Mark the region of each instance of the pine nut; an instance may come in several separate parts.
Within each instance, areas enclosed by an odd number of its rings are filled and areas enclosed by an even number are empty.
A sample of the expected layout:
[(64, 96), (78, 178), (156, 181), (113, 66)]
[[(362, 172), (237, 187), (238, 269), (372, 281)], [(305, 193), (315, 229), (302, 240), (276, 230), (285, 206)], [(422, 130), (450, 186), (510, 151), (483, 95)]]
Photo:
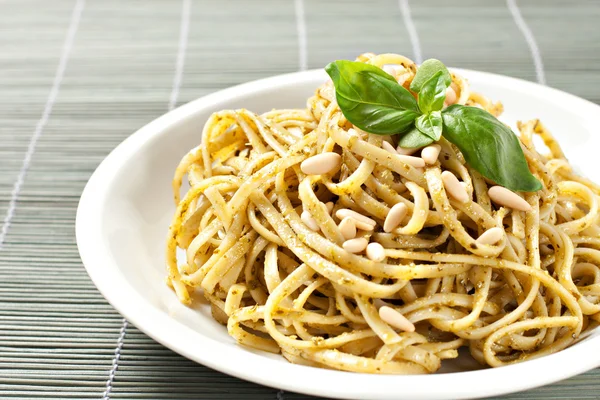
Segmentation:
[(480, 235), (476, 242), (480, 244), (492, 245), (496, 243), (501, 240), (504, 235), (504, 231), (498, 227), (494, 227), (487, 230)]
[(325, 205), (327, 208), (329, 214), (331, 214), (331, 211), (332, 213), (334, 207), (334, 203), (330, 201), (330, 202), (325, 203)]
[(388, 142), (384, 140), (382, 143), (382, 148), (393, 154), (397, 154), (397, 153), (393, 146)]
[(315, 232), (319, 231), (319, 227), (317, 223), (308, 211), (303, 211), (301, 214), (301, 219), (304, 224), (310, 229)]
[(497, 204), (503, 206), (507, 207), (512, 208), (519, 211), (530, 211), (531, 207), (529, 203), (524, 199), (514, 192), (501, 186), (493, 186), (488, 190), (488, 194), (491, 200)]
[(363, 230), (366, 231), (373, 231), (375, 227), (375, 225), (368, 224), (364, 222), (356, 220), (354, 220), (355, 225), (357, 229)]
[(416, 168), (420, 168), (425, 166), (425, 162), (422, 158), (418, 157), (411, 156), (405, 155), (398, 155), (399, 159), (403, 162), (412, 166)]
[(452, 105), (456, 103), (457, 98), (456, 93), (452, 87), (448, 87), (446, 90), (446, 98), (444, 103), (447, 105)]
[(415, 332), (415, 326), (399, 312), (392, 308), (387, 306), (382, 306), (379, 310), (379, 315), (382, 320), (391, 326), (406, 332)]
[(398, 146), (396, 150), (398, 154), (402, 155), (409, 156), (413, 154), (419, 150), (421, 148), (403, 148), (399, 146)]
[(367, 257), (372, 260), (378, 262), (383, 261), (385, 258), (385, 250), (382, 245), (376, 242), (372, 242), (367, 245), (366, 252)]
[(353, 218), (356, 222), (361, 222), (361, 223), (370, 225), (374, 227), (376, 225), (376, 221), (372, 219), (350, 209), (338, 209), (336, 212), (336, 216), (341, 220), (347, 217)]
[(408, 210), (407, 206), (401, 202), (394, 205), (390, 210), (385, 220), (383, 227), (384, 231), (388, 233), (394, 230), (402, 221), (406, 214)]
[(356, 227), (355, 221), (354, 219), (349, 217), (345, 217), (340, 223), (338, 227), (341, 233), (345, 240), (353, 239), (356, 235), (357, 232)]
[(314, 156), (309, 158), (305, 160), (301, 163), (301, 168), (302, 172), (308, 175), (320, 175), (329, 173), (333, 171), (338, 168), (341, 163), (341, 156), (334, 152), (326, 152)]
[(430, 165), (434, 164), (437, 160), (441, 150), (441, 146), (437, 144), (433, 144), (428, 146), (423, 149), (421, 153), (421, 157), (425, 162), (425, 163)]
[(368, 240), (364, 238), (360, 237), (362, 238), (356, 238), (345, 241), (342, 246), (345, 250), (351, 253), (359, 253), (363, 251), (367, 246), (368, 244)]
[(456, 82), (453, 81), (449, 87), (453, 89), (455, 93), (458, 93), (460, 89), (459, 88), (459, 87)]
[(460, 183), (457, 178), (452, 172), (448, 171), (444, 171), (441, 175), (443, 184), (445, 189), (450, 196), (461, 203), (465, 203), (469, 201), (469, 196), (465, 189)]

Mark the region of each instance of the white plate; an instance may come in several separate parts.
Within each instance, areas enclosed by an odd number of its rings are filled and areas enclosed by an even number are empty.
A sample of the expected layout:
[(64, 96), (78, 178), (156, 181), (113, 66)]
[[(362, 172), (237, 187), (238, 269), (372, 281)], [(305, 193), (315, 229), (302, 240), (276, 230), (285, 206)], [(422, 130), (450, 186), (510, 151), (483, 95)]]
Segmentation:
[[(600, 329), (594, 331), (578, 344), (551, 356), (501, 368), (473, 370), (478, 367), (462, 359), (450, 364), (442, 373), (418, 376), (382, 376), (325, 370), (290, 364), (281, 357), (258, 352), (237, 345), (224, 328), (212, 319), (208, 307), (201, 305), (192, 309), (182, 306), (165, 284), (164, 241), (174, 208), (171, 192), (171, 181), (175, 167), (186, 152), (199, 143), (202, 127), (211, 113), (220, 109), (242, 108), (262, 112), (275, 108), (303, 107), (307, 99), (327, 77), (321, 70), (279, 76), (249, 83), (218, 92), (189, 103), (161, 117), (142, 128), (117, 147), (100, 165), (88, 183), (81, 198), (76, 221), (77, 241), (82, 259), (92, 280), (110, 303), (132, 323), (157, 341), (188, 358), (228, 374), (258, 383), (287, 390), (328, 397), (356, 399), (463, 399), (505, 394), (551, 383), (600, 366)], [(518, 119), (540, 118), (559, 139), (567, 154), (589, 177), (600, 181), (597, 150), (600, 146), (600, 107), (569, 94), (521, 80), (480, 72), (456, 70), (469, 79), (473, 88), (491, 98), (501, 100), (506, 110), (502, 120), (512, 123)]]

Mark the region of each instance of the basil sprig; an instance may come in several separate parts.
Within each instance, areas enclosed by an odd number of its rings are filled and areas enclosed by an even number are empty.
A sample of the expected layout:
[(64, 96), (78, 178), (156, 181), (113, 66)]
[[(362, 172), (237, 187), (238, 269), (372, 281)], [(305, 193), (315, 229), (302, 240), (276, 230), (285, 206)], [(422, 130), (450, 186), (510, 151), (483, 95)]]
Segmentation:
[(438, 73), (438, 72), (442, 74), (445, 83), (447, 88), (452, 82), (452, 79), (450, 74), (445, 65), (440, 61), (436, 59), (428, 59), (423, 62), (419, 68), (416, 75), (411, 82), (410, 87), (411, 90), (416, 93), (419, 93), (423, 85), (430, 79)]
[(399, 136), (398, 145), (403, 148), (420, 148), (428, 145), (434, 142), (434, 139), (427, 136), (420, 132), (418, 128), (414, 127), (413, 128)]
[[(415, 126), (420, 133), (420, 134), (429, 138), (433, 141), (439, 140), (442, 134), (442, 124), (443, 126), (441, 111), (434, 111), (428, 114), (423, 114), (415, 120)], [(419, 146), (411, 146), (414, 147), (421, 147)]]
[(420, 111), (426, 114), (434, 111), (438, 111), (442, 109), (445, 101), (447, 84), (441, 71), (439, 71), (422, 85), (420, 91), (419, 90), (418, 104)]
[(418, 94), (418, 100), (391, 76), (379, 68), (365, 63), (341, 60), (330, 63), (325, 68), (335, 86), (337, 103), (346, 118), (353, 124), (366, 132), (384, 135), (397, 134), (400, 147), (409, 148), (423, 147), (438, 140), (443, 136), (458, 147), (471, 167), (497, 184), (512, 190), (529, 192), (540, 190), (543, 186), (530, 172), (518, 139), (510, 129), (485, 110), (473, 107), (454, 105), (442, 110), (446, 95), (446, 89), (452, 82), (450, 73), (440, 60), (431, 59), (425, 61), (417, 71), (410, 85), (411, 91)]
[(412, 94), (398, 83), (393, 77), (377, 67), (363, 63), (341, 60), (327, 65), (326, 70), (333, 80), (336, 90), (336, 98), (339, 106), (348, 120), (361, 129), (371, 133), (388, 135), (398, 133), (407, 129), (412, 125), (414, 120), (420, 113), (417, 102)]
[(508, 127), (485, 110), (474, 107), (466, 107), (459, 105), (453, 105), (444, 110), (443, 114), (444, 137), (456, 145), (463, 154), (468, 164), (487, 178), (509, 189), (526, 192), (540, 190), (542, 185), (529, 171), (527, 163), (517, 137)]

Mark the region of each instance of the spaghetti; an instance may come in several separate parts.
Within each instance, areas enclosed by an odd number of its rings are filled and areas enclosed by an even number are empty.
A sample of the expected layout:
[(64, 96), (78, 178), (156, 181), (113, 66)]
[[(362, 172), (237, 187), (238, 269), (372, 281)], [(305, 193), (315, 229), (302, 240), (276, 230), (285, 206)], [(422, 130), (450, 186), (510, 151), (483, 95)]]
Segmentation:
[[(460, 347), (467, 347), (477, 362), (495, 367), (545, 355), (569, 346), (600, 317), (600, 227), (598, 223), (599, 186), (575, 174), (555, 139), (538, 120), (519, 123), (521, 145), (531, 172), (544, 184), (541, 191), (518, 195), (529, 212), (501, 204), (503, 200), (487, 193), (493, 185), (468, 165), (456, 147), (442, 138), (434, 149), (423, 153), (425, 165), (413, 162), (420, 154), (398, 154), (392, 137), (367, 134), (348, 122), (336, 104), (334, 86), (329, 82), (320, 87), (304, 109), (275, 110), (259, 115), (246, 110), (214, 112), (202, 131), (202, 144), (188, 153), (177, 168), (173, 182), (176, 210), (167, 241), (168, 282), (183, 303), (191, 304), (191, 293), (199, 289), (210, 303), (213, 315), (241, 345), (281, 354), (292, 363), (356, 372), (398, 374), (430, 373), (440, 369), (442, 360), (456, 358)], [(362, 54), (357, 60), (385, 68), (407, 89), (418, 67), (410, 60), (397, 54)], [(480, 107), (497, 116), (502, 112), (502, 105), (470, 91), (467, 81), (454, 73), (446, 102)], [(545, 156), (535, 151), (533, 137), (540, 136), (549, 151)], [(186, 261), (177, 265), (176, 247), (186, 250)], [(179, 193), (185, 175), (191, 187), (182, 199)], [(306, 161), (326, 153), (336, 153), (321, 163)], [(467, 193), (466, 202), (459, 201), (456, 191)], [(460, 181), (446, 184), (448, 172)]]

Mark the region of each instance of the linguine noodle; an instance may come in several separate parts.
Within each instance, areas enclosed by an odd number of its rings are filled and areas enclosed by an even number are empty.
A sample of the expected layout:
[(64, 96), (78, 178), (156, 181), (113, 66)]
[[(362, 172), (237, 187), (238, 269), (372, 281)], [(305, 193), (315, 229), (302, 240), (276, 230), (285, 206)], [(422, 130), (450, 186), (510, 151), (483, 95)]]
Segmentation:
[[(293, 363), (356, 372), (398, 374), (430, 373), (439, 369), (443, 360), (457, 358), (459, 348), (466, 347), (478, 362), (494, 367), (550, 354), (569, 346), (590, 326), (600, 320), (600, 227), (598, 223), (599, 186), (575, 174), (557, 142), (538, 120), (519, 123), (521, 145), (531, 172), (544, 184), (541, 191), (521, 194), (532, 209), (526, 212), (496, 205), (487, 194), (492, 184), (467, 165), (457, 148), (442, 138), (437, 162), (417, 168), (384, 147), (384, 140), (395, 146), (394, 137), (369, 134), (352, 126), (337, 107), (333, 85), (329, 82), (319, 87), (304, 109), (278, 109), (259, 115), (243, 109), (219, 111), (209, 118), (202, 133), (202, 144), (185, 155), (175, 173), (173, 184), (176, 208), (167, 243), (168, 281), (184, 304), (190, 304), (198, 288), (210, 303), (214, 319), (227, 326), (229, 334), (244, 346), (279, 353)], [(363, 252), (351, 253), (346, 248), (336, 212), (347, 208), (375, 221), (374, 229), (357, 229), (355, 237), (384, 246), (384, 260), (374, 261)], [(395, 65), (396, 79), (407, 89), (418, 67), (410, 59), (394, 54), (375, 55), (367, 53), (357, 59), (376, 66)], [(483, 108), (497, 117), (503, 106), (469, 90), (466, 80), (452, 73), (455, 103)], [(309, 157), (330, 151), (341, 155), (341, 165), (330, 173), (308, 175), (302, 172), (301, 163)], [(465, 187), (469, 200), (463, 204), (448, 195), (441, 178), (443, 171), (452, 171)], [(382, 228), (391, 207), (402, 202), (407, 210), (400, 225), (387, 234)], [(379, 308), (388, 306), (408, 320), (409, 329), (400, 329), (382, 318)], [(501, 239), (491, 245), (476, 239), (492, 228), (502, 229)], [(540, 137), (550, 152), (543, 155), (534, 149), (534, 136)], [(180, 188), (186, 175), (191, 189), (180, 199)], [(177, 261), (176, 247), (186, 250), (186, 260)], [(315, 223), (311, 230), (306, 218)]]

